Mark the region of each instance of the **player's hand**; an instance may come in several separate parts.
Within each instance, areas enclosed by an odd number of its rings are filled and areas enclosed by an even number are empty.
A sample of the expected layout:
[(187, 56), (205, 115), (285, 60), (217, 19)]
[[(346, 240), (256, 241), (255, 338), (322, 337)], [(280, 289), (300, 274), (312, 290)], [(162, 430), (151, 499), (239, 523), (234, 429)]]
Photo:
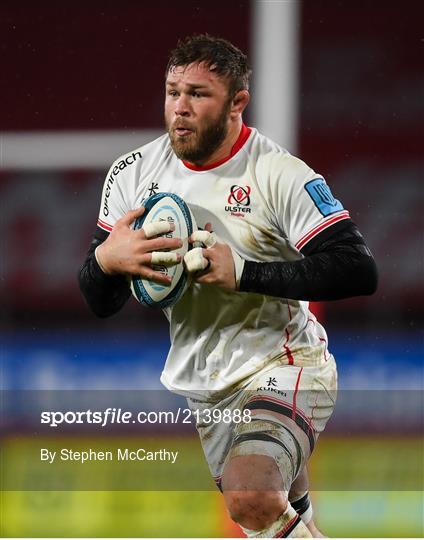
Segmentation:
[[(197, 231), (189, 238), (189, 242), (196, 246), (186, 254), (184, 258), (184, 262), (188, 273), (192, 274), (194, 280), (200, 283), (207, 284), (212, 284), (230, 290), (237, 290), (237, 285), (236, 266), (234, 256), (237, 256), (228, 244), (218, 241), (212, 231), (212, 227), (209, 222), (205, 227), (205, 231)], [(196, 247), (199, 243), (206, 247)]]
[(141, 229), (135, 230), (132, 227), (133, 222), (144, 213), (144, 206), (136, 210), (130, 211), (117, 221), (107, 239), (96, 248), (95, 256), (104, 273), (109, 275), (118, 274), (136, 275), (161, 284), (167, 285), (171, 284), (171, 278), (152, 268), (153, 265), (173, 266), (181, 262), (181, 256), (176, 253), (163, 252), (160, 250), (174, 250), (182, 247), (182, 240), (178, 238), (167, 238), (161, 235), (174, 230), (174, 225), (167, 222), (160, 222), (148, 225), (148, 230)]

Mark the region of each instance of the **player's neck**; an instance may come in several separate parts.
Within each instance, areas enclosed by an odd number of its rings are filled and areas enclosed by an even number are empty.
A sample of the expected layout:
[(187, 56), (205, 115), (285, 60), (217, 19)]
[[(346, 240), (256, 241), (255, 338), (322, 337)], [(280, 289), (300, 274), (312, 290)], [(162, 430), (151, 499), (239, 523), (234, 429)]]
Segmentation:
[(241, 117), (232, 123), (231, 123), (226, 137), (220, 146), (208, 158), (201, 162), (193, 163), (197, 167), (207, 167), (212, 164), (220, 162), (225, 159), (231, 155), (232, 149), (238, 139), (239, 138), (243, 123)]

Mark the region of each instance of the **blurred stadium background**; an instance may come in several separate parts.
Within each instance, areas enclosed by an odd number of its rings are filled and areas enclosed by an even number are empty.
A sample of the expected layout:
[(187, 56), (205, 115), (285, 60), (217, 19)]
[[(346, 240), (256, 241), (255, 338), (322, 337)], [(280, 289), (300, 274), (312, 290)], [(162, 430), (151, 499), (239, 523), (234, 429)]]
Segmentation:
[[(423, 536), (422, 482), (423, 291), (422, 196), (424, 96), (422, 1), (356, 3), (348, 0), (263, 1), (155, 1), (34, 2), (2, 0), (0, 18), (3, 82), (2, 86), (0, 199), (1, 209), (1, 383), (3, 389), (63, 390), (156, 388), (168, 341), (167, 327), (162, 314), (145, 310), (131, 300), (121, 313), (105, 321), (93, 318), (78, 292), (76, 276), (94, 230), (104, 175), (115, 157), (162, 133), (163, 72), (168, 53), (180, 36), (205, 31), (228, 38), (250, 54), (254, 70), (251, 106), (245, 121), (261, 128), (324, 175), (357, 222), (376, 258), (380, 272), (380, 288), (375, 296), (315, 306), (324, 320), (340, 370), (341, 402), (311, 461), (311, 474), (317, 520), (330, 536)], [(214, 491), (24, 491), (18, 489), (2, 493), (0, 522), (1, 536), (170, 536), (236, 536), (241, 533), (228, 519), (219, 494)], [(2, 446), (16, 454), (17, 471), (28, 466), (23, 449), (34, 443), (34, 434), (17, 421), (7, 428), (3, 417)]]

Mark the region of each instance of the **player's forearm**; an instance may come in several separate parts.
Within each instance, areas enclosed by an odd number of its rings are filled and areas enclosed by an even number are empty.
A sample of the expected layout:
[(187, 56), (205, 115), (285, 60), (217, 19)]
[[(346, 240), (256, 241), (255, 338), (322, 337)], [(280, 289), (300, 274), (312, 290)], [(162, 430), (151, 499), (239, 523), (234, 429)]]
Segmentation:
[(377, 282), (377, 273), (373, 257), (356, 253), (339, 252), (341, 253), (324, 253), (316, 254), (294, 262), (283, 262), (259, 263), (247, 261), (245, 264), (240, 284), (240, 291), (247, 292), (253, 292), (278, 297), (311, 301), (322, 301), (335, 300), (362, 295), (369, 295), (375, 293)]
[(373, 294), (377, 287), (378, 276), (375, 262), (362, 237), (354, 223), (350, 222), (335, 228), (332, 235), (324, 234), (304, 251), (305, 258), (294, 262), (283, 262), (261, 263), (246, 261), (244, 267), (240, 283), (240, 291), (247, 292), (253, 292), (278, 297), (310, 301), (321, 301), (336, 300), (356, 296)]
[(95, 248), (99, 245), (99, 241), (93, 240), (85, 261), (79, 273), (79, 283), (80, 289), (88, 305), (95, 315), (102, 317), (107, 317), (119, 311), (128, 299), (130, 295), (130, 290), (127, 281), (124, 276), (120, 275), (109, 276), (102, 271), (96, 260), (94, 253)]

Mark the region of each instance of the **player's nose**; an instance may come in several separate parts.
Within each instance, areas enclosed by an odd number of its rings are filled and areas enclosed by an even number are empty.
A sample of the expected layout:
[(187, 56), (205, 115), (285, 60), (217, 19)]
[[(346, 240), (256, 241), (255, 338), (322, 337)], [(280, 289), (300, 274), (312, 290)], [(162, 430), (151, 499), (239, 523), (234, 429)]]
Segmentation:
[(188, 116), (190, 113), (190, 107), (188, 97), (183, 95), (180, 95), (177, 100), (175, 104), (175, 115), (180, 116)]

